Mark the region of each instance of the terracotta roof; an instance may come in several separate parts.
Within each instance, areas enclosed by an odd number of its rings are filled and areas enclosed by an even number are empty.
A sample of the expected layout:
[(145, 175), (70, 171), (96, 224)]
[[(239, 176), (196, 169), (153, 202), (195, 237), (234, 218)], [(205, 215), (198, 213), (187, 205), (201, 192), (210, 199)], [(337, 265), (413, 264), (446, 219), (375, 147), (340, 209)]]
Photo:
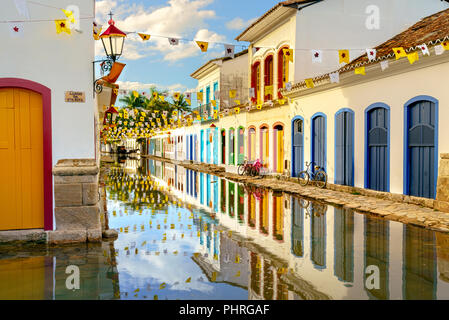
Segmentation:
[[(433, 43), (438, 40), (441, 40), (449, 35), (449, 9), (444, 10), (424, 18), (406, 30), (378, 46), (373, 49), (377, 49), (377, 60), (372, 62), (374, 63), (394, 56), (393, 48), (402, 47), (407, 51), (415, 51), (419, 45)], [(367, 64), (369, 60), (366, 53), (365, 54), (353, 60), (338, 71), (343, 72), (348, 71), (354, 67), (361, 64)]]
[(316, 1), (314, 0), (285, 0), (287, 1), (282, 1), (280, 2), (265, 13), (254, 22), (236, 37), (235, 40), (239, 40), (247, 31), (253, 27), (270, 14), (274, 11), (280, 7), (285, 6), (296, 4), (311, 2)]

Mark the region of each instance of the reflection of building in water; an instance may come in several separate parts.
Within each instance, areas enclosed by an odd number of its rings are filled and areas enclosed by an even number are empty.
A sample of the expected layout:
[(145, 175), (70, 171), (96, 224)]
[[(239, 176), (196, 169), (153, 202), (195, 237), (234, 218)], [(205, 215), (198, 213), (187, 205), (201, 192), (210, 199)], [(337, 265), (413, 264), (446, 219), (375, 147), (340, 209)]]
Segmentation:
[[(77, 247), (64, 247), (47, 249), (43, 248), (40, 256), (32, 257), (8, 259), (0, 259), (0, 300), (18, 299), (45, 300), (70, 300), (81, 299), (91, 300), (120, 298), (120, 292), (119, 281), (115, 259), (113, 243), (105, 242), (101, 244), (90, 244), (81, 250)], [(67, 266), (75, 266), (79, 268), (80, 282), (79, 290), (74, 290), (66, 287), (66, 280), (73, 274), (73, 270), (66, 274)], [(39, 248), (34, 248), (35, 254), (39, 253)]]
[[(221, 226), (232, 231), (229, 241), (240, 243), (248, 250), (249, 297), (256, 299), (278, 299), (287, 297), (291, 299), (392, 299), (415, 298), (449, 298), (449, 283), (444, 275), (449, 275), (449, 254), (445, 254), (444, 249), (438, 249), (439, 278), (436, 269), (435, 233), (401, 224), (367, 216), (343, 209), (330, 207), (324, 204), (246, 186), (210, 175), (186, 170), (179, 178), (185, 181), (184, 194), (186, 201), (217, 217)], [(231, 266), (225, 266), (226, 257), (225, 250), (232, 251), (232, 245), (215, 238), (215, 224), (201, 233), (202, 257), (207, 253), (207, 264), (217, 272), (218, 279), (234, 272)], [(373, 288), (367, 285), (373, 266), (379, 273), (379, 288)], [(218, 245), (218, 261), (213, 260)], [(250, 241), (243, 241), (236, 236), (242, 236)], [(279, 287), (288, 284), (285, 292)], [(445, 242), (441, 236), (438, 241)]]
[(439, 275), (439, 279), (448, 283), (449, 283), (449, 234), (437, 233), (436, 232), (437, 250), (437, 260)]

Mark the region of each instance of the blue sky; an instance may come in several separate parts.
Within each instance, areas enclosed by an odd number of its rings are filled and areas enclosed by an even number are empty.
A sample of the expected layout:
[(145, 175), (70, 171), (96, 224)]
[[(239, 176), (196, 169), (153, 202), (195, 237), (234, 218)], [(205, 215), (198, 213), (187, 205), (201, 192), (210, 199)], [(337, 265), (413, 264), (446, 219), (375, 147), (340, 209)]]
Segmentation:
[[(233, 39), (254, 20), (279, 2), (275, 0), (104, 0), (96, 0), (96, 19), (98, 23), (104, 25), (103, 32), (107, 26), (109, 9), (113, 11), (117, 27), (126, 32), (139, 32), (164, 36), (247, 45), (246, 41), (239, 43)], [(191, 73), (210, 59), (223, 55), (223, 45), (210, 43), (208, 52), (203, 53), (194, 42), (181, 41), (180, 46), (170, 46), (167, 39), (153, 36), (149, 41), (144, 42), (135, 34), (129, 34), (125, 42), (124, 56), (119, 60), (127, 64), (118, 82), (122, 89), (149, 90), (150, 86), (155, 85), (159, 88), (182, 92), (196, 88), (196, 81), (190, 77)], [(98, 40), (96, 50), (98, 56), (104, 55), (104, 50)], [(236, 52), (242, 50), (242, 47), (236, 47)]]

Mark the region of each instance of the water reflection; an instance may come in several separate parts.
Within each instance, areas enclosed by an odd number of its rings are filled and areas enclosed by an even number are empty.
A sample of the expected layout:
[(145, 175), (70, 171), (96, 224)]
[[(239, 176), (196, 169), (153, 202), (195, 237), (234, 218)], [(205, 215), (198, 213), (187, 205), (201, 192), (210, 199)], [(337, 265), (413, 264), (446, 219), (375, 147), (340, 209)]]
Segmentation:
[[(350, 210), (329, 206), (325, 204), (240, 184), (208, 174), (192, 171), (176, 165), (151, 160), (127, 161), (111, 169), (105, 179), (105, 189), (108, 226), (119, 231), (118, 240), (94, 246), (76, 246), (37, 250), (24, 248), (7, 250), (0, 249), (0, 298), (69, 299), (273, 299), (281, 300), (306, 299), (449, 299), (449, 236), (418, 228), (354, 213)], [(70, 264), (79, 265), (81, 270), (81, 290), (72, 291), (65, 288), (65, 268)]]

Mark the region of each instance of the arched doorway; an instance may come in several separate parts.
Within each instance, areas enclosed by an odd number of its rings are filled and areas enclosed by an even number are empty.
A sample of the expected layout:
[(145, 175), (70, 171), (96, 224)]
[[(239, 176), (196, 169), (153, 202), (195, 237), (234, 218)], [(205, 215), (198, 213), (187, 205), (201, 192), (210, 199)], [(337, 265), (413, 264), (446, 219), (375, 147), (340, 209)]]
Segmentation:
[(264, 125), (260, 128), (260, 138), (259, 142), (260, 150), (260, 158), (262, 163), (265, 168), (269, 168), (269, 130), (268, 126)]
[(365, 112), (365, 126), (366, 130), (365, 137), (365, 187), (370, 189), (389, 192), (389, 129), (390, 125), (389, 108), (386, 104), (378, 103), (367, 108)]
[(250, 161), (254, 161), (256, 157), (256, 132), (255, 128), (249, 128), (248, 133), (248, 160)]
[(438, 149), (437, 136), (438, 132), (437, 105), (438, 101), (432, 97), (423, 96), (412, 99), (405, 105), (405, 122), (404, 126), (406, 130), (404, 137), (405, 141), (404, 146), (405, 150), (404, 159), (405, 157), (404, 193), (413, 196), (431, 198), (435, 198), (436, 192), (437, 173)]
[(233, 165), (235, 164), (235, 132), (234, 128), (230, 128), (229, 131), (229, 160), (228, 164)]
[[(0, 230), (29, 229), (44, 229), (45, 210), (44, 195), (44, 178), (45, 172), (44, 163), (46, 155), (44, 155), (44, 100), (42, 94), (28, 89), (16, 88), (2, 88), (0, 83), (0, 205)], [(49, 151), (51, 154), (51, 142)]]
[(221, 162), (222, 164), (226, 164), (226, 133), (225, 129), (222, 129), (221, 132), (221, 156), (222, 154)]
[(244, 129), (243, 127), (239, 127), (238, 130), (238, 139), (237, 143), (238, 151), (237, 149), (238, 154), (238, 158), (237, 159), (238, 163), (236, 164), (241, 164), (243, 163), (245, 159), (244, 148)]
[(297, 177), (298, 173), (303, 170), (304, 158), (304, 122), (302, 117), (298, 116), (292, 120), (292, 177)]
[(283, 173), (284, 150), (284, 140), (283, 136), (284, 134), (283, 125), (279, 124), (273, 127), (273, 158), (274, 164), (273, 168), (275, 172), (279, 173)]
[(354, 112), (349, 109), (342, 109), (336, 113), (335, 118), (335, 183), (338, 184), (352, 186), (354, 185)]
[(311, 127), (312, 133), (311, 135), (312, 139), (312, 148), (311, 153), (312, 157), (311, 161), (316, 165), (321, 167), (326, 168), (326, 119), (324, 114), (319, 113), (312, 116), (312, 129)]

